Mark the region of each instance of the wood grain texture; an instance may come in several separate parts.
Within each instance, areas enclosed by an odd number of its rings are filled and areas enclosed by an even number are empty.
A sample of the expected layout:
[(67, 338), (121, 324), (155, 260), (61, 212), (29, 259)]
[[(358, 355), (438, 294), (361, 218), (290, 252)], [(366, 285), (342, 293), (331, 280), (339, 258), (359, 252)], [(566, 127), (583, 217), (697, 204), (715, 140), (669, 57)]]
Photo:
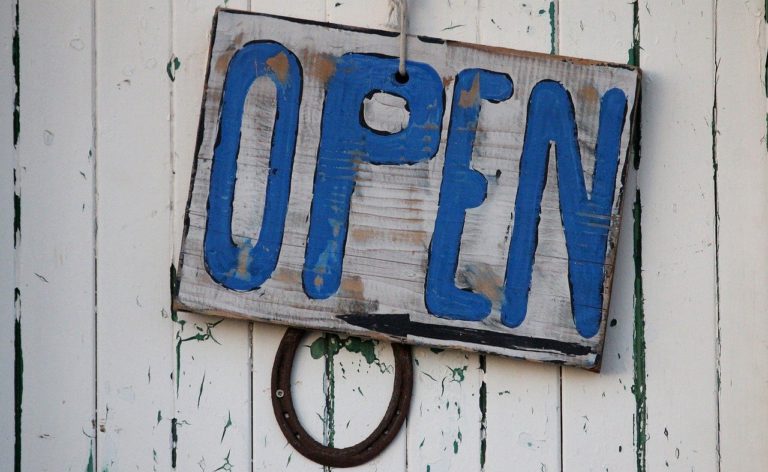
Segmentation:
[[(484, 436), (481, 440), (481, 466), (488, 472), (503, 472), (510, 468), (510, 457), (521, 470), (559, 470), (561, 462), (561, 367), (515, 361), (493, 356), (485, 356), (485, 371), (479, 393), (481, 400), (481, 416), (484, 412)], [(555, 49), (556, 26), (551, 13), (554, 3), (549, 0), (527, 1), (481, 0), (478, 25), (480, 41), (484, 44), (548, 53)], [(547, 187), (556, 187), (556, 179), (548, 178)], [(557, 208), (560, 202), (552, 202)]]
[[(494, 299), (495, 311), (482, 322), (449, 321), (431, 316), (424, 307), (423, 288), (428, 244), (434, 223), (442, 157), (406, 168), (360, 164), (351, 212), (344, 259), (345, 274), (339, 295), (326, 300), (311, 300), (301, 292), (300, 269), (303, 263), (316, 147), (323, 86), (318, 78), (322, 68), (316, 57), (342, 52), (334, 44), (346, 42), (345, 50), (372, 51), (393, 55), (395, 45), (384, 41), (383, 37), (281, 20), (222, 12), (219, 16), (219, 32), (214, 43), (203, 136), (189, 211), (189, 225), (181, 274), (180, 306), (200, 311), (362, 334), (368, 330), (333, 317), (339, 314), (409, 314), (413, 322), (444, 326), (485, 329), (512, 335), (565, 342), (590, 350), (579, 354), (560, 347), (503, 347), (456, 341), (426, 332), (407, 337), (408, 342), (421, 342), (594, 367), (601, 347), (603, 322), (598, 335), (587, 339), (577, 332), (572, 322), (567, 267), (559, 209), (553, 208), (556, 193), (545, 194), (539, 243), (526, 321), (518, 328), (509, 328), (499, 323), (500, 289), (508, 245), (508, 215), (512, 212), (517, 181), (515, 154), (520, 151), (527, 92), (536, 82), (551, 77), (560, 77), (568, 88), (578, 92), (576, 112), (586, 163), (592, 162), (590, 137), (596, 136), (597, 98), (611, 87), (620, 87), (628, 98), (630, 111), (634, 100), (635, 73), (624, 68), (522, 55), (455, 44), (440, 45), (411, 38), (410, 56), (436, 65), (444, 77), (453, 77), (461, 68), (472, 67), (511, 72), (517, 79), (518, 99), (496, 106), (484, 107), (478, 125), (483, 137), (474, 146), (479, 158), (473, 167), (492, 182), (485, 205), (468, 210), (456, 277), (459, 282)], [(306, 70), (302, 115), (285, 233), (279, 263), (270, 280), (251, 292), (233, 292), (214, 282), (203, 267), (202, 254), (212, 150), (218, 122), (218, 98), (226, 64), (233, 51), (252, 38), (286, 37), (282, 41), (295, 49)], [(264, 184), (257, 171), (250, 184), (248, 173), (239, 172), (235, 197), (233, 223), (235, 241), (258, 240), (258, 222), (242, 221), (262, 199)], [(256, 140), (242, 139), (238, 168), (254, 167), (265, 173), (266, 151), (254, 146), (259, 142), (270, 142), (271, 129), (255, 128)], [(615, 241), (621, 179), (616, 179), (611, 240)], [(623, 163), (629, 137), (629, 126), (624, 127), (619, 158)], [(310, 32), (331, 46), (318, 42), (306, 50), (303, 38)], [(268, 94), (257, 94), (258, 109), (270, 109)], [(606, 250), (607, 267), (611, 268), (615, 249), (613, 241)], [(604, 284), (603, 311), (608, 306), (610, 275)], [(447, 52), (450, 57), (464, 58), (442, 64), (440, 57)], [(380, 327), (374, 334), (397, 338)], [(246, 211), (238, 211), (238, 201), (245, 202)], [(525, 74), (515, 75), (515, 69), (526, 69)]]
[[(322, 471), (323, 467), (303, 457), (287, 442), (275, 419), (272, 407), (271, 375), (274, 358), (281, 340), (285, 331), (284, 327), (259, 323), (253, 323), (254, 338), (253, 351), (254, 362), (253, 367), (253, 471), (262, 471), (285, 470), (298, 472), (311, 471)], [(294, 407), (305, 429), (315, 438), (319, 440), (324, 439), (324, 431), (328, 424), (325, 413), (326, 400), (325, 358), (314, 360), (310, 353), (310, 345), (323, 335), (320, 333), (311, 333), (305, 340), (297, 351), (294, 363), (292, 386), (292, 394), (295, 398)]]
[(179, 434), (179, 422), (174, 413), (175, 362), (174, 327), (169, 300), (169, 269), (171, 265), (171, 175), (170, 81), (164, 69), (171, 49), (170, 8), (148, 0), (97, 7), (95, 30), (98, 48), (96, 68), (97, 132), (95, 155), (97, 162), (97, 279), (98, 293), (97, 306), (98, 452), (94, 469), (170, 470), (177, 455), (177, 443), (170, 438)]
[[(372, 356), (365, 357), (366, 351), (370, 352), (371, 340), (363, 341), (368, 348), (359, 353), (351, 352), (348, 344), (326, 364), (334, 373), (334, 383), (325, 376), (326, 406), (333, 405), (333, 415), (326, 414), (325, 428), (328, 433), (334, 430), (336, 447), (348, 446), (358, 442), (377, 426), (385, 411), (392, 392), (394, 373), (392, 369), (394, 358), (389, 343), (376, 341), (372, 343), (375, 347)], [(338, 2), (334, 0), (327, 0), (325, 20), (329, 22), (349, 25), (364, 28), (375, 28), (392, 29), (392, 16), (379, 14), (378, 9), (392, 6), (387, 2), (370, 2), (363, 0), (355, 0), (348, 2)], [(389, 446), (376, 458), (369, 463), (350, 469), (356, 472), (375, 472), (381, 470), (405, 470), (408, 464), (407, 451), (407, 426), (403, 426)], [(390, 25), (380, 25), (380, 20), (389, 20)], [(329, 398), (332, 385), (334, 396)]]
[[(214, 470), (219, 467), (240, 469), (249, 467), (252, 453), (251, 358), (251, 325), (248, 321), (212, 318), (179, 311), (174, 325), (175, 373), (178, 377), (175, 394), (175, 417), (177, 421), (177, 470)], [(173, 184), (172, 251), (176, 264), (183, 231), (183, 218), (189, 190), (189, 177), (194, 155), (208, 52), (211, 20), (216, 7), (221, 6), (222, 2), (207, 0), (186, 0), (173, 3), (172, 48), (165, 73), (172, 75), (171, 87), (172, 101), (171, 107)], [(246, 9), (248, 1), (227, 1), (229, 7)]]
[(717, 250), (720, 359), (719, 446), (721, 470), (768, 470), (768, 451), (757, 438), (768, 436), (768, 407), (764, 400), (768, 395), (768, 366), (764, 361), (768, 344), (768, 321), (764, 315), (768, 306), (768, 252), (764, 249), (768, 212), (768, 176), (766, 148), (765, 106), (759, 106), (766, 98), (765, 77), (766, 38), (765, 3), (756, 1), (735, 3), (716, 2), (716, 50), (717, 72), (714, 128), (717, 196)]
[(91, 73), (93, 65), (92, 6), (91, 1), (40, 1), (20, 3), (19, 7), (20, 129), (17, 149), (16, 192), (19, 196), (20, 224), (16, 249), (18, 260), (17, 285), (18, 289), (17, 314), (20, 318), (21, 350), (19, 354), (24, 363), (21, 428), (21, 470), (85, 470), (93, 454), (95, 391), (94, 248), (94, 173), (91, 153), (93, 141), (93, 83)]
[[(635, 198), (634, 192), (630, 189), (624, 202), (622, 226), (619, 237), (616, 269), (601, 371), (599, 376), (563, 368), (562, 406), (563, 442), (562, 446), (563, 470), (606, 471), (624, 471), (635, 470), (637, 466), (635, 428), (636, 405), (633, 390), (634, 365), (633, 360), (633, 300), (635, 277), (633, 263), (633, 225), (632, 208)], [(559, 21), (560, 52), (568, 55), (619, 62), (628, 60), (628, 52), (633, 46), (634, 10), (632, 3), (622, 3), (609, 0), (590, 0), (582, 2), (561, 2)], [(625, 188), (634, 189), (636, 185), (636, 172), (630, 167)]]
[(717, 470), (717, 327), (715, 224), (712, 146), (712, 120), (715, 64), (713, 2), (682, 3), (648, 0), (639, 3), (640, 41), (640, 62), (644, 72), (641, 132), (641, 159), (638, 178), (642, 201), (642, 279), (644, 294), (647, 391), (647, 470)]

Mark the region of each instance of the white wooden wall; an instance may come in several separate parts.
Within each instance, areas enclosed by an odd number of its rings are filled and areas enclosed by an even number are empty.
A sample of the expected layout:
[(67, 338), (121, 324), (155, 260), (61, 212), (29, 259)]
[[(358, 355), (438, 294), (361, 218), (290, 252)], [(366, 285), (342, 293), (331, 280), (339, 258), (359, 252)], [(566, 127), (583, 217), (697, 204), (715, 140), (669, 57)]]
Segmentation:
[[(274, 422), (269, 399), (269, 372), (284, 328), (171, 312), (169, 274), (178, 253), (198, 120), (211, 19), (219, 0), (5, 0), (0, 7), (0, 438), (0, 471), (204, 471), (322, 471), (290, 448)], [(410, 30), (414, 33), (529, 50), (639, 64), (644, 72), (640, 138), (629, 175), (602, 374), (464, 353), (415, 348), (415, 395), (407, 425), (383, 455), (356, 471), (734, 471), (768, 471), (768, 146), (766, 138), (766, 26), (763, 0), (410, 0)], [(378, 423), (391, 389), (391, 348), (377, 343), (374, 363), (349, 350), (314, 360), (308, 347), (320, 334), (314, 333), (298, 356), (295, 372), (299, 414), (312, 433), (342, 447), (360, 439)], [(221, 0), (229, 7), (392, 30), (388, 0)], [(18, 95), (19, 134), (14, 136), (14, 102)], [(18, 62), (14, 62), (14, 35), (18, 35)]]

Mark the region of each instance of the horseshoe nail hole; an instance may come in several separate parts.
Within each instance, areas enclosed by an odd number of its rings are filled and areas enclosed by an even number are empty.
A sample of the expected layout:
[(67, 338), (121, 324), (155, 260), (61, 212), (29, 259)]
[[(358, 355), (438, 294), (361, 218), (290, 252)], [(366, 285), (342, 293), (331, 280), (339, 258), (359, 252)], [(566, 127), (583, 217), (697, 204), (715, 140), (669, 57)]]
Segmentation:
[(283, 413), (284, 418), (289, 419), (290, 417), (291, 416), (287, 413)]
[(407, 127), (410, 119), (410, 113), (407, 101), (402, 97), (393, 94), (377, 91), (372, 92), (363, 100), (361, 113), (363, 125), (378, 134), (389, 135), (397, 133), (401, 131)]
[(275, 392), (275, 396), (278, 398), (282, 398), (285, 396), (285, 392), (281, 389), (277, 389)]
[(399, 71), (395, 73), (395, 79), (398, 83), (403, 84), (407, 83), (409, 79), (409, 74), (408, 76), (407, 71), (403, 74), (402, 75)]

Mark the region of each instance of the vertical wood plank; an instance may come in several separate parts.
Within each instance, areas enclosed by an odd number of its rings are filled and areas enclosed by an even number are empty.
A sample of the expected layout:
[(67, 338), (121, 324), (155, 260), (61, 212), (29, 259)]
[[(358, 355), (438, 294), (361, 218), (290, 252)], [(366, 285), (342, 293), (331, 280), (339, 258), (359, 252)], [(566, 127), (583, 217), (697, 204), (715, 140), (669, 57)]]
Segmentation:
[(409, 470), (420, 471), (452, 471), (479, 470), (481, 454), (481, 423), (480, 396), (482, 381), (482, 373), (478, 355), (452, 350), (445, 351), (415, 346), (412, 349), (414, 357), (414, 392), (408, 424), (407, 452)]
[[(272, 410), (270, 378), (275, 355), (285, 330), (283, 327), (252, 322), (252, 348), (253, 370), (252, 384), (253, 398), (252, 418), (253, 424), (253, 470), (258, 471), (284, 470), (289, 471), (323, 471), (323, 467), (303, 457), (286, 440), (276, 421)], [(294, 406), (306, 430), (318, 440), (324, 439), (324, 433), (328, 428), (328, 421), (325, 409), (328, 400), (327, 391), (328, 384), (324, 377), (324, 360), (316, 360), (312, 358), (309, 347), (321, 334), (312, 332), (297, 351), (294, 364), (292, 393), (295, 399)], [(251, 0), (251, 11), (322, 21), (326, 20), (326, 1), (275, 2), (264, 0)]]
[[(487, 472), (508, 471), (512, 460), (520, 470), (559, 470), (561, 458), (560, 367), (550, 365), (542, 365), (490, 356), (486, 356), (484, 385), (481, 391), (481, 410), (484, 405), (484, 440), (481, 444), (481, 464)], [(479, 35), (481, 43), (517, 49), (548, 53), (556, 50), (556, 3), (549, 0), (526, 1), (480, 0), (479, 19)], [(553, 178), (554, 166), (550, 167), (547, 185), (556, 187), (557, 180)]]
[[(326, 375), (326, 404), (333, 407), (329, 416), (327, 411), (326, 430), (334, 435), (335, 447), (351, 446), (370, 434), (382, 419), (392, 393), (394, 358), (389, 344), (352, 337), (343, 341), (345, 347), (336, 354), (329, 365), (333, 376), (330, 380)], [(344, 2), (329, 0), (326, 4), (326, 17), (329, 22), (378, 29), (398, 29), (396, 10), (392, 9), (393, 3), (386, 1), (374, 2), (355, 0)], [(387, 448), (371, 462), (348, 470), (358, 472), (373, 472), (379, 470), (405, 470), (407, 462), (406, 451), (407, 423)], [(355, 352), (357, 345), (363, 348), (361, 352)]]
[(170, 470), (175, 465), (177, 436), (183, 434), (174, 415), (174, 380), (173, 335), (169, 299), (171, 170), (170, 123), (170, 82), (165, 66), (170, 50), (170, 10), (168, 5), (147, 0), (121, 3), (97, 3), (96, 19), (97, 57), (96, 92), (97, 106), (97, 139), (96, 148), (98, 195), (97, 207), (98, 229), (97, 243), (98, 411), (99, 444), (96, 470), (119, 468), (123, 470)]
[(92, 68), (93, 64), (91, 0), (65, 2), (52, 1), (19, 2), (20, 85), (20, 128), (16, 174), (20, 211), (20, 228), (18, 232), (18, 289), (17, 314), (20, 318), (21, 350), (24, 365), (21, 430), (21, 470), (84, 470), (92, 461), (95, 395), (94, 346), (94, 175), (91, 155), (93, 136)]
[[(481, 460), (481, 422), (480, 395), (482, 383), (480, 355), (455, 351), (443, 351), (420, 347), (413, 347), (414, 367), (414, 389), (410, 414), (407, 425), (407, 462), (409, 471), (445, 471), (478, 470)], [(412, 34), (474, 42), (478, 42), (478, 0), (462, 0), (448, 3), (435, 0), (408, 3), (408, 32)]]
[[(253, 471), (266, 471), (280, 470), (301, 472), (308, 471), (322, 471), (323, 467), (302, 456), (287, 442), (275, 419), (271, 402), (271, 372), (275, 355), (286, 328), (280, 326), (254, 323), (254, 340), (258, 336), (259, 341), (253, 343), (253, 441)], [(326, 398), (323, 379), (325, 358), (313, 359), (310, 352), (310, 345), (323, 335), (319, 333), (310, 333), (302, 342), (296, 354), (292, 375), (292, 393), (297, 414), (306, 430), (317, 440), (322, 441), (327, 422), (325, 416)]]
[(717, 245), (720, 328), (720, 470), (768, 470), (768, 452), (759, 438), (768, 437), (768, 364), (768, 320), (765, 316), (768, 306), (768, 253), (765, 249), (765, 235), (768, 230), (768, 158), (766, 151), (766, 108), (760, 105), (766, 98), (765, 77), (766, 37), (765, 2), (717, 2), (716, 49), (717, 67), (715, 133), (718, 238)]
[(176, 331), (177, 363), (179, 382), (176, 401), (177, 439), (177, 470), (214, 469), (221, 467), (229, 467), (248, 470), (251, 462), (251, 431), (250, 356), (249, 323), (238, 320), (226, 320), (187, 313), (179, 313), (179, 326)]
[[(394, 356), (390, 343), (355, 337), (340, 336), (342, 348), (332, 357), (332, 391), (328, 388), (328, 400), (327, 405), (332, 407), (332, 412), (326, 412), (327, 416), (334, 418), (332, 424), (328, 424), (326, 429), (334, 434), (334, 446), (341, 448), (351, 446), (369, 435), (380, 423), (386, 410), (393, 392), (394, 376)], [(358, 472), (374, 472), (378, 470), (399, 471), (406, 470), (406, 425), (399, 432), (388, 448), (370, 462), (357, 467), (342, 469)], [(331, 355), (336, 349), (329, 349)]]
[(0, 260), (3, 270), (0, 274), (0, 348), (0, 378), (4, 379), (4, 386), (0, 391), (0, 470), (13, 471), (14, 463), (15, 431), (15, 372), (14, 337), (16, 320), (13, 300), (16, 281), (14, 241), (14, 222), (13, 175), (17, 156), (14, 144), (14, 134), (13, 129), (16, 85), (14, 76), (13, 49), (13, 38), (16, 28), (16, 2), (6, 2), (0, 9), (0, 151), (5, 158), (0, 164)]
[(644, 74), (641, 131), (642, 158), (638, 175), (642, 213), (642, 283), (645, 296), (644, 305), (647, 382), (647, 470), (717, 470), (717, 324), (715, 226), (715, 195), (713, 182), (712, 127), (714, 93), (713, 2), (673, 2), (646, 0), (639, 3), (640, 61)]
[[(178, 379), (175, 404), (177, 424), (177, 470), (185, 470), (226, 468), (249, 469), (251, 460), (251, 420), (250, 323), (239, 320), (226, 320), (179, 312), (175, 330), (175, 360)], [(202, 96), (206, 71), (212, 20), (216, 6), (224, 6), (224, 2), (208, 0), (186, 0), (173, 3), (173, 47), (165, 69), (172, 84), (172, 117), (174, 193), (172, 219), (172, 256), (177, 264), (197, 135)], [(226, 7), (247, 9), (247, 1), (226, 1)]]
[[(599, 375), (574, 369), (563, 369), (562, 389), (563, 443), (563, 470), (614, 471), (628, 471), (636, 468), (635, 431), (636, 404), (632, 389), (634, 372), (633, 357), (633, 296), (634, 292), (633, 241), (633, 220), (632, 211), (636, 181), (634, 169), (630, 168), (625, 187), (625, 197), (610, 311), (601, 371)], [(559, 17), (560, 53), (566, 55), (618, 62), (628, 62), (628, 51), (633, 47), (634, 9), (632, 4), (605, 0), (589, 0), (581, 2), (561, 2)]]

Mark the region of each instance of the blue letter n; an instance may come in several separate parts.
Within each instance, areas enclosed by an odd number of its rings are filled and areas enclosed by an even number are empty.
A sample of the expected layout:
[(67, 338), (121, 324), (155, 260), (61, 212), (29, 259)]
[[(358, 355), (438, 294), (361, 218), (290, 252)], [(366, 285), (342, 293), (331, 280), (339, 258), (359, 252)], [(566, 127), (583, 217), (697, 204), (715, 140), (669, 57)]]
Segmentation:
[(601, 100), (595, 167), (591, 194), (587, 194), (578, 142), (573, 104), (570, 95), (560, 83), (546, 80), (537, 84), (532, 91), (529, 102), (524, 145), (520, 165), (519, 183), (515, 204), (514, 225), (507, 264), (505, 302), (502, 307), (502, 323), (514, 328), (525, 320), (537, 241), (538, 225), (551, 145), (555, 145), (560, 208), (568, 256), (568, 277), (573, 318), (577, 331), (587, 339), (597, 334), (602, 316), (605, 253), (610, 226), (619, 158), (620, 144), (627, 108), (627, 100), (623, 91), (614, 88), (607, 91)]

